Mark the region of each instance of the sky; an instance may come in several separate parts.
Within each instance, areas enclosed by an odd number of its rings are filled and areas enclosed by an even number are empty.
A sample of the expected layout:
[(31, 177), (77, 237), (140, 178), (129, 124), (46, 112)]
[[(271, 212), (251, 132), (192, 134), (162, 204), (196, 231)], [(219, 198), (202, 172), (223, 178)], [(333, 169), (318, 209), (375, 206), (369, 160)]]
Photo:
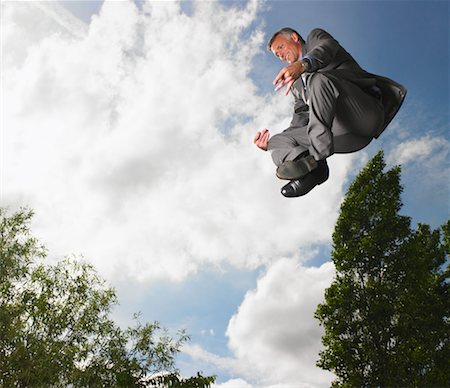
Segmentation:
[[(413, 225), (426, 222), (436, 229), (449, 218), (449, 2), (443, 1), (265, 1), (134, 2), (125, 1), (1, 1), (1, 205), (13, 211), (24, 205), (36, 211), (32, 227), (36, 236), (48, 247), (50, 263), (72, 254), (91, 263), (117, 292), (120, 304), (112, 313), (119, 324), (130, 325), (133, 312), (142, 311), (141, 320), (157, 320), (173, 331), (184, 327), (192, 336), (176, 363), (183, 375), (193, 375), (198, 371), (218, 375), (216, 387), (328, 387), (334, 375), (315, 367), (323, 333), (313, 315), (335, 273), (330, 257), (331, 237), (341, 203), (351, 181), (371, 157), (383, 149), (387, 166), (402, 165), (403, 213), (411, 217)], [(292, 112), (292, 97), (273, 91), (272, 80), (283, 65), (265, 49), (265, 44), (275, 30), (289, 25), (306, 37), (311, 28), (320, 27), (331, 33), (367, 71), (392, 78), (409, 89), (403, 107), (381, 137), (360, 152), (329, 157), (330, 179), (303, 198), (287, 199), (279, 194), (283, 181), (277, 180), (271, 158), (252, 144), (253, 135), (264, 127), (277, 134), (288, 126)]]

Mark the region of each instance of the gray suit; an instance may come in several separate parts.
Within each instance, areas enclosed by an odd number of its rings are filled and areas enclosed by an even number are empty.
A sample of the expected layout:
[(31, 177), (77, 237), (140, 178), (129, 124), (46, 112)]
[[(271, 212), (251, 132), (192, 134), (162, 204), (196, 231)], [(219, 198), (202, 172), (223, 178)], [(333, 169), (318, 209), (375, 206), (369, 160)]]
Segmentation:
[(279, 167), (283, 162), (292, 160), (308, 151), (317, 160), (322, 160), (334, 153), (347, 153), (360, 150), (381, 134), (394, 117), (401, 105), (406, 94), (406, 88), (387, 78), (371, 74), (362, 69), (349, 53), (326, 31), (315, 28), (308, 36), (302, 48), (302, 57), (313, 58), (317, 67), (314, 71), (305, 73), (290, 87), (295, 100), (293, 117), (289, 127), (281, 133), (271, 137), (268, 146), (275, 164)]

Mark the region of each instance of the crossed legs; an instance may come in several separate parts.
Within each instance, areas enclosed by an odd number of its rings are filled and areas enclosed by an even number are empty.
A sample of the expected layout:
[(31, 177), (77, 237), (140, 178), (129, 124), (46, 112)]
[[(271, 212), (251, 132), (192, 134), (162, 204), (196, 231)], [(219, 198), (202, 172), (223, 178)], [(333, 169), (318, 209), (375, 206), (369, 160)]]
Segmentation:
[[(306, 92), (309, 99), (309, 122), (307, 126), (299, 127), (291, 127), (279, 134), (273, 136), (269, 141), (269, 148), (274, 162), (280, 170), (289, 165), (290, 172), (297, 162), (300, 167), (304, 164), (304, 157), (309, 154), (317, 161), (324, 161), (326, 166), (325, 159), (334, 153), (347, 153), (356, 151), (363, 148), (369, 144), (377, 130), (383, 125), (384, 117), (383, 107), (380, 101), (365, 92), (356, 85), (348, 81), (323, 73), (315, 73), (309, 77)], [(297, 182), (293, 185), (291, 180), (290, 187), (295, 185), (294, 192), (301, 192), (303, 196), (315, 186), (328, 178), (328, 167), (325, 168), (323, 163), (317, 164), (322, 170), (322, 174), (316, 179), (307, 176), (313, 172), (306, 175), (312, 186), (309, 190), (299, 190)], [(288, 179), (296, 180), (301, 179), (305, 168), (300, 168), (298, 177), (293, 176)]]

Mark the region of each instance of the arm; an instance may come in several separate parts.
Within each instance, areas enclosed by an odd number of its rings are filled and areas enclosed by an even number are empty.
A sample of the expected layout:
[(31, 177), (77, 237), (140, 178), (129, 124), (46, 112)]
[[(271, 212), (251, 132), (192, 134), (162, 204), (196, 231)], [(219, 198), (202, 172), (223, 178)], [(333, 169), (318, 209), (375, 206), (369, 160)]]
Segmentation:
[[(295, 98), (294, 113), (290, 125), (287, 129), (294, 127), (302, 127), (307, 125), (309, 121), (309, 107), (304, 103), (303, 99), (299, 98)], [(270, 133), (268, 129), (266, 129), (257, 132), (254, 137), (253, 142), (257, 147), (265, 151), (269, 150), (269, 143)]]
[(329, 65), (330, 63), (335, 57), (340, 47), (339, 43), (328, 33), (321, 29), (313, 29), (307, 37), (307, 46), (309, 47), (309, 51), (303, 56), (303, 60), (307, 72), (314, 72)]
[(321, 29), (313, 29), (308, 36), (305, 46), (309, 48), (309, 51), (304, 53), (301, 61), (294, 62), (285, 67), (278, 73), (273, 82), (276, 86), (275, 91), (279, 90), (287, 84), (285, 95), (289, 93), (290, 88), (293, 84), (300, 76), (303, 72), (314, 72), (329, 65), (336, 56), (340, 48), (339, 43), (328, 33)]

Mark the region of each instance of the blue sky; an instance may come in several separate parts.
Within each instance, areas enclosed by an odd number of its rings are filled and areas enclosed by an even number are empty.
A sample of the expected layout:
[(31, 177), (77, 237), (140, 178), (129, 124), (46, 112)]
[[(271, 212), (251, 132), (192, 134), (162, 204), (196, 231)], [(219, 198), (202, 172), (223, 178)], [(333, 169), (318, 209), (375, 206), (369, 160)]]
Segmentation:
[[(89, 259), (117, 290), (120, 304), (113, 313), (121, 324), (130, 324), (133, 312), (142, 311), (142, 320), (157, 320), (173, 330), (184, 328), (191, 334), (190, 348), (180, 356), (179, 366), (184, 374), (193, 374), (198, 370), (218, 375), (218, 386), (327, 386), (332, 377), (314, 367), (321, 332), (310, 315), (333, 275), (329, 260), (332, 229), (345, 191), (358, 170), (381, 148), (389, 166), (402, 162), (403, 214), (411, 216), (414, 224), (422, 222), (438, 228), (449, 217), (449, 3), (445, 1), (304, 1), (151, 3), (144, 18), (145, 4), (135, 8), (132, 2), (63, 1), (43, 4), (7, 4), (2, 51), (8, 55), (1, 67), (10, 78), (1, 91), (10, 101), (3, 102), (2, 135), (6, 152), (2, 162), (2, 203), (12, 208), (27, 205), (36, 210), (35, 230), (56, 257), (73, 253)], [(287, 25), (306, 35), (317, 26), (329, 31), (367, 71), (394, 79), (408, 88), (407, 99), (395, 120), (381, 136), (360, 153), (330, 158), (331, 179), (308, 197), (287, 202), (281, 198), (270, 157), (251, 145), (252, 134), (266, 125), (275, 133), (289, 122), (291, 100), (273, 92), (272, 80), (282, 64), (264, 48), (272, 32)], [(40, 24), (32, 32), (29, 22), (40, 11)], [(280, 361), (269, 368), (266, 358)]]

